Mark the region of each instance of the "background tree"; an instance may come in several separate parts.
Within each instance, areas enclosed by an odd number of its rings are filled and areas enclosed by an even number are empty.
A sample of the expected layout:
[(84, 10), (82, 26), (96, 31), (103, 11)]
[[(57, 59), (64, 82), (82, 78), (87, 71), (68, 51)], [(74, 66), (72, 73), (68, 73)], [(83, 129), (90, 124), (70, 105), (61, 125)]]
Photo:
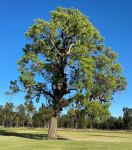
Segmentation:
[(64, 114), (60, 116), (58, 120), (58, 124), (60, 128), (71, 128), (71, 124), (72, 118), (71, 120), (68, 114)]
[(47, 128), (45, 127), (48, 127), (49, 121), (51, 117), (51, 110), (44, 105), (42, 104), (41, 108), (40, 106), (38, 110), (39, 111), (36, 111), (33, 117), (33, 124), (36, 126), (43, 127)]
[(43, 127), (42, 123), (43, 125), (42, 119), (39, 112), (37, 111), (35, 111), (32, 119), (33, 121), (33, 127), (40, 127), (38, 128)]
[(34, 106), (32, 103), (25, 103), (26, 116), (27, 118), (28, 123), (28, 127), (33, 127), (33, 117), (35, 113), (36, 108)]
[(130, 108), (124, 107), (123, 110), (123, 115), (124, 127), (128, 129), (132, 129), (132, 108)]
[[(32, 101), (35, 97), (37, 102), (44, 96), (48, 103), (47, 104), (52, 110), (52, 115), (49, 127), (48, 138), (56, 138), (57, 120), (58, 115), (63, 108), (67, 106), (71, 103), (81, 103), (83, 106), (83, 100), (89, 101), (94, 100), (102, 102), (106, 102), (110, 100), (113, 94), (120, 90), (124, 90), (126, 86), (126, 82), (125, 78), (121, 75), (121, 66), (116, 62), (117, 56), (110, 48), (105, 48), (102, 38), (96, 28), (90, 23), (89, 19), (78, 10), (70, 8), (68, 9), (62, 8), (58, 8), (51, 12), (51, 20), (48, 22), (41, 19), (37, 19), (32, 27), (30, 27), (25, 36), (32, 41), (28, 45), (27, 43), (23, 49), (24, 56), (18, 61), (20, 76), (19, 81), (23, 86), (25, 90), (26, 94), (25, 98)], [(11, 81), (10, 89), (15, 93), (21, 91), (17, 81)]]
[(44, 124), (41, 126), (45, 127), (48, 127), (48, 124), (51, 117), (51, 110), (45, 107), (47, 106), (43, 105), (39, 108), (39, 113), (41, 120), (41, 122)]
[(11, 102), (7, 102), (4, 107), (4, 126), (7, 127), (11, 127), (13, 123), (14, 107), (14, 104)]
[(4, 109), (2, 105), (0, 105), (0, 126), (4, 126)]
[(79, 105), (78, 107), (78, 111), (75, 111), (79, 113), (78, 114), (77, 116), (79, 117), (82, 124), (81, 127), (83, 127), (85, 130), (88, 125), (91, 128), (98, 128), (99, 125), (103, 122), (107, 120), (110, 116), (109, 108), (110, 104), (108, 103), (104, 103), (102, 104), (98, 101), (87, 101), (83, 102), (83, 105)]
[[(63, 114), (58, 116), (58, 126), (61, 128), (79, 128), (83, 129), (90, 128), (100, 129), (115, 130), (119, 130), (126, 129), (124, 130), (130, 129), (130, 131), (132, 127), (131, 120), (132, 122), (131, 112), (132, 108), (130, 108), (124, 107), (122, 111), (123, 111), (123, 116), (115, 117), (111, 116), (108, 107), (109, 109), (109, 103), (106, 103), (102, 104), (96, 101), (89, 101), (91, 102), (87, 102), (87, 106), (85, 103), (85, 107), (72, 105), (72, 108), (71, 105), (68, 109), (67, 114)], [(48, 121), (49, 121), (52, 114), (51, 109), (48, 108), (44, 105), (40, 106), (37, 110), (33, 108), (35, 107), (33, 106), (29, 106), (34, 109), (30, 110), (32, 114), (32, 118), (30, 118), (29, 113), (26, 109), (25, 105), (21, 104), (17, 106), (13, 107), (11, 107), (15, 105), (12, 103), (7, 102), (4, 106), (0, 104), (0, 126), (11, 127), (20, 127), (24, 125), (26, 127), (48, 127)], [(31, 105), (33, 104), (28, 104)]]
[(21, 104), (17, 106), (16, 109), (17, 114), (20, 121), (20, 126), (23, 126), (24, 128), (24, 125), (26, 114), (25, 106), (22, 104)]

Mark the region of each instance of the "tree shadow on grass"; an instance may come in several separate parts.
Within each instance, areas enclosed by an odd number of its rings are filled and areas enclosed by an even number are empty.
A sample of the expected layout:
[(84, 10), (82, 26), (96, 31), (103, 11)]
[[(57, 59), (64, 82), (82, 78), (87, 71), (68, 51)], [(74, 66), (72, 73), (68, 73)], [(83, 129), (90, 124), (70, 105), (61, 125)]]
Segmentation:
[[(0, 135), (5, 136), (12, 136), (26, 138), (30, 139), (43, 140), (47, 140), (47, 136), (49, 135), (45, 134), (39, 134), (25, 133), (18, 133), (13, 131), (9, 131), (4, 129), (0, 129)], [(67, 139), (62, 137), (58, 137), (58, 140), (69, 140)]]
[(40, 140), (47, 139), (47, 134), (38, 134), (24, 133), (18, 133), (13, 131), (9, 131), (4, 129), (0, 129), (0, 135), (7, 136), (13, 136), (25, 138), (34, 139)]

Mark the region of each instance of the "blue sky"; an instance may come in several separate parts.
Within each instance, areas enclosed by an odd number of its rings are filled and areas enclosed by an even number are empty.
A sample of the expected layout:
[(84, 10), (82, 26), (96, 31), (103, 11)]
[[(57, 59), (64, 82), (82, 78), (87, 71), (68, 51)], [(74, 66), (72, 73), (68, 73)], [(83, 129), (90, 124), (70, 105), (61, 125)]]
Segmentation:
[(8, 90), (9, 82), (11, 80), (15, 80), (18, 76), (17, 67), (16, 63), (22, 55), (22, 49), (27, 41), (24, 34), (28, 28), (32, 25), (35, 18), (42, 18), (48, 21), (50, 17), (49, 12), (59, 6), (64, 7), (71, 7), (76, 8), (83, 12), (85, 15), (89, 16), (90, 20), (93, 24), (100, 32), (103, 37), (105, 37), (105, 44), (112, 47), (112, 49), (118, 53), (119, 57), (118, 61), (122, 64), (123, 68), (123, 73), (128, 81), (128, 86), (126, 90), (121, 93), (116, 94), (113, 99), (111, 108), (110, 108), (112, 115), (117, 116), (122, 115), (122, 109), (125, 105), (125, 107), (132, 107), (132, 98), (131, 100), (132, 88), (132, 45), (132, 0), (20, 0), (22, 1), (14, 0), (1, 0), (0, 3), (0, 53), (1, 51), (0, 58), (0, 105), (8, 101), (12, 101), (16, 104), (24, 103), (24, 99), (22, 94), (17, 95), (10, 99), (11, 98), (3, 93)]

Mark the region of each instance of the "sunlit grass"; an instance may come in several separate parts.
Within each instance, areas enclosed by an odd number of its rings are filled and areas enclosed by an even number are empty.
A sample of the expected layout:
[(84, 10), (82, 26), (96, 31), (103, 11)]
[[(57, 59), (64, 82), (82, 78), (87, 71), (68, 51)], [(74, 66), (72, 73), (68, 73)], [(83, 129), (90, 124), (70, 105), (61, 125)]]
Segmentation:
[(45, 136), (47, 133), (47, 129), (35, 129), (19, 128), (15, 128), (7, 129), (4, 128), (0, 129), (0, 150), (79, 150), (83, 149), (88, 150), (131, 150), (132, 148), (132, 133), (130, 132), (126, 132), (122, 131), (118, 132), (113, 132), (109, 131), (109, 132), (104, 131), (100, 131), (92, 130), (94, 131), (89, 130), (85, 131), (81, 130), (74, 130), (68, 129), (70, 130), (65, 130), (59, 129), (58, 132), (58, 136), (61, 138), (58, 140), (46, 140)]

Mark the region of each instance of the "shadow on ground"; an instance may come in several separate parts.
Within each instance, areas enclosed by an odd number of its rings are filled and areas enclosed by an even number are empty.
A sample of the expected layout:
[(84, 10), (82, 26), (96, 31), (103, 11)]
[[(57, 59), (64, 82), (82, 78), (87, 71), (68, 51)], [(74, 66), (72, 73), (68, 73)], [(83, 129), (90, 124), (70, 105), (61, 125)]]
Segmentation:
[[(47, 134), (39, 134), (25, 133), (18, 133), (13, 131), (9, 131), (4, 129), (0, 129), (0, 135), (5, 136), (12, 136), (26, 138), (40, 140), (47, 140)], [(69, 140), (67, 139), (62, 137), (58, 137), (58, 140)]]
[(16, 133), (18, 132), (9, 131), (4, 129), (0, 129), (0, 135), (7, 136), (13, 136), (25, 138), (34, 139), (40, 140), (47, 139), (47, 134), (37, 134), (23, 133)]

